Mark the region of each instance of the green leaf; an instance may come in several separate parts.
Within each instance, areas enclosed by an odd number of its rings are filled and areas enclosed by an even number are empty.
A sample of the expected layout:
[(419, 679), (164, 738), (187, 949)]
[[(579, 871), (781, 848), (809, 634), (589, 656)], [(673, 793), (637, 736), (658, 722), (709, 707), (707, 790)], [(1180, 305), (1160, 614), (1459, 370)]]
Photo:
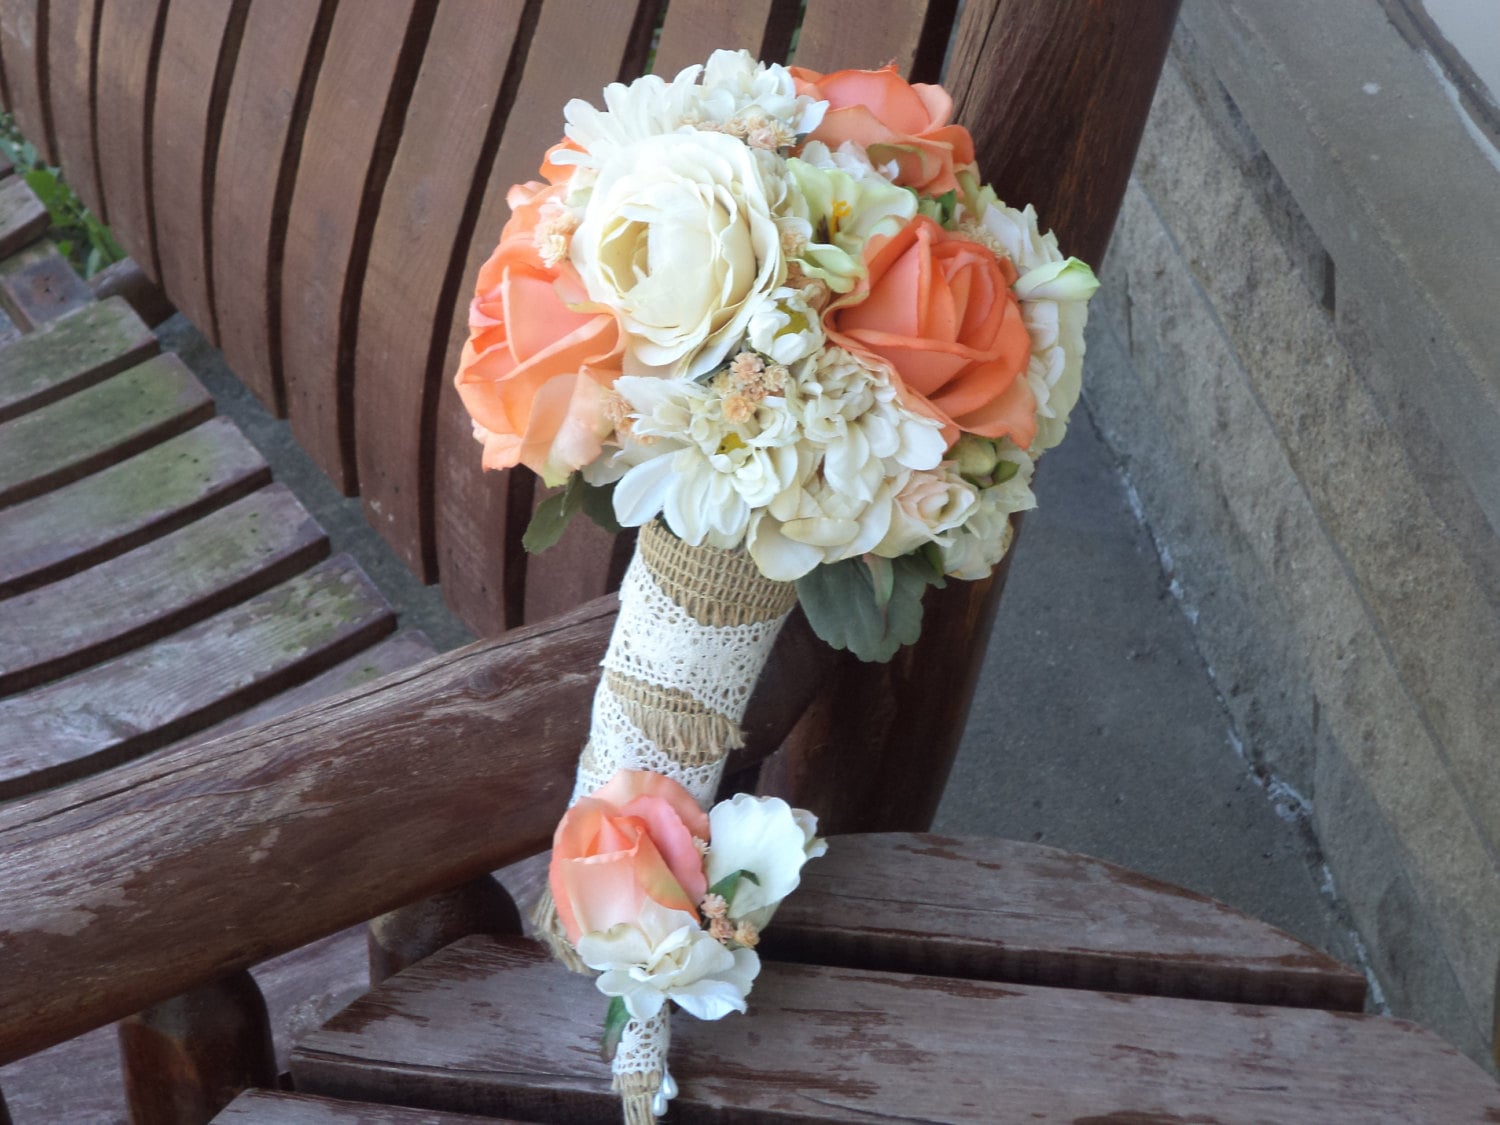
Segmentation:
[(598, 526), (607, 533), (618, 534), (623, 530), (616, 517), (613, 502), (615, 483), (602, 486), (585, 485), (582, 503), (585, 514)]
[(741, 869), (724, 877), (707, 889), (709, 894), (715, 894), (721, 896), (727, 904), (732, 904), (734, 895), (741, 880), (746, 879), (756, 885), (760, 885), (760, 881), (754, 873), (747, 869)]
[(1004, 483), (1016, 476), (1021, 466), (1015, 461), (1001, 459), (997, 463), (993, 472), (992, 480), (996, 485)]
[(572, 518), (583, 506), (585, 485), (580, 474), (575, 472), (570, 477), (562, 490), (546, 498), (536, 507), (529, 525), (523, 537), (523, 547), (529, 553), (539, 553), (556, 543)]
[(940, 211), (941, 216), (940, 225), (946, 228), (952, 228), (957, 202), (957, 190), (951, 190), (936, 198)]
[(863, 555), (863, 560), (870, 573), (877, 608), (884, 611), (888, 605), (894, 592), (895, 577), (893, 564), (891, 560), (871, 554)]
[(921, 625), (921, 599), (928, 583), (918, 566), (906, 565), (892, 567), (893, 582), (890, 596), (883, 608), (878, 602), (872, 575), (861, 559), (820, 566), (797, 581), (798, 595), (807, 619), (818, 636), (837, 649), (848, 649), (863, 661), (887, 662), (899, 648), (918, 639)]
[(600, 1052), (604, 1062), (611, 1062), (615, 1055), (624, 1029), (631, 1018), (622, 997), (616, 996), (611, 998), (607, 1008), (600, 1046)]

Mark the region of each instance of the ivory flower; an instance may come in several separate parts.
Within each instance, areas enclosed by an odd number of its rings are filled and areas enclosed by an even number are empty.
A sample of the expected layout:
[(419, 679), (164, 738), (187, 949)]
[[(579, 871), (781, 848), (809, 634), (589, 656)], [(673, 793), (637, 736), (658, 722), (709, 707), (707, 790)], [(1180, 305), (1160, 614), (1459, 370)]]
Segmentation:
[(779, 229), (771, 213), (762, 165), (743, 143), (722, 133), (700, 132), (651, 136), (615, 152), (603, 162), (571, 243), (571, 259), (593, 300), (614, 310), (625, 337), (623, 363), (625, 374), (696, 378), (714, 368), (738, 341), (752, 317), (786, 278)]
[(889, 558), (897, 558), (914, 550), (929, 542), (944, 543), (946, 533), (963, 525), (978, 503), (978, 491), (955, 472), (952, 465), (946, 464), (935, 471), (913, 472), (894, 499), (890, 529), (872, 553)]
[(586, 933), (577, 942), (577, 952), (586, 965), (603, 972), (595, 984), (604, 995), (621, 997), (632, 1018), (646, 1020), (656, 1016), (669, 999), (699, 1019), (716, 1020), (733, 1011), (745, 1012), (748, 993), (760, 967), (758, 956), (750, 949), (730, 950), (709, 935), (691, 914), (646, 902), (637, 921), (617, 924), (606, 931)]
[(711, 845), (705, 861), (707, 878), (711, 886), (739, 871), (751, 871), (756, 879), (741, 878), (728, 905), (728, 918), (735, 923), (747, 922), (757, 930), (765, 929), (780, 902), (799, 886), (801, 870), (806, 861), (824, 854), (828, 844), (816, 835), (817, 818), (805, 810), (793, 809), (780, 798), (758, 798), (742, 793), (710, 809)]

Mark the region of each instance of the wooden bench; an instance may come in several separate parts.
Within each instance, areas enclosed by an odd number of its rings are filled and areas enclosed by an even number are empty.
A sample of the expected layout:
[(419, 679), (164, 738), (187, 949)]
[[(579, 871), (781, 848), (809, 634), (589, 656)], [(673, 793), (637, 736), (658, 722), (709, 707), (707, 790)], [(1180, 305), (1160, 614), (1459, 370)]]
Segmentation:
[[(475, 929), (503, 929), (515, 919), (484, 872), (544, 847), (565, 796), (612, 607), (595, 599), (617, 581), (630, 545), (578, 526), (541, 565), (528, 566), (518, 535), (539, 497), (528, 474), (484, 477), (448, 378), (462, 337), (462, 300), (503, 219), (505, 188), (526, 177), (560, 128), (562, 101), (639, 72), (654, 49), (657, 72), (671, 72), (723, 45), (780, 58), (797, 35), (797, 61), (819, 69), (893, 59), (917, 79), (936, 79), (953, 35), (946, 74), (988, 172), (1009, 198), (1033, 200), (1075, 254), (1098, 261), (1117, 210), (1177, 5), (1121, 7), (1085, 1), (969, 0), (955, 32), (953, 0), (912, 0), (872, 18), (858, 0), (811, 0), (802, 19), (793, 0), (673, 0), (658, 33), (656, 1), (520, 0), (475, 7), (422, 0), (201, 0), (52, 0), (8, 5), (0, 18), (0, 94), (142, 264), (268, 406), (288, 416), (299, 441), (419, 574), (441, 578), (450, 605), (481, 636), (548, 621), (253, 728), (127, 763), (95, 749), (77, 757), (111, 771), (0, 809), (0, 844), (15, 863), (0, 875), (0, 899), (25, 912), (26, 927), (0, 936), (0, 952), (22, 969), (0, 986), (0, 1061), (142, 1009), (126, 1036), (137, 1113), (201, 1120), (229, 1082), (264, 1081), (264, 1010), (244, 968), (378, 913), (402, 908), (375, 933), (377, 978)], [(958, 742), (1000, 582), (954, 585), (930, 601), (923, 642), (883, 669), (831, 657), (796, 626), (784, 637), (733, 780), (819, 809), (832, 831), (923, 830), (931, 819)], [(41, 647), (33, 679), (93, 658), (183, 619), (180, 600), (149, 611), (150, 626), (120, 620), (66, 653)], [(112, 473), (82, 455), (48, 468), (50, 497)], [(172, 524), (149, 514), (119, 533), (131, 550), (150, 547)], [(184, 706), (129, 752), (160, 745), (204, 715)], [(23, 563), (49, 585), (89, 573), (49, 557)], [(25, 257), (0, 275), (26, 301), (49, 299), (24, 281), (38, 265)], [(74, 518), (81, 566), (105, 565), (108, 554)], [(33, 520), (65, 526), (79, 494), (69, 494)], [(109, 384), (119, 373), (34, 406), (43, 411)], [(205, 407), (179, 378), (183, 416)], [(283, 685), (271, 671), (240, 702)], [(893, 699), (923, 699), (923, 708), (891, 709)], [(158, 445), (220, 423), (208, 419)], [(442, 764), (412, 775), (410, 760)]]

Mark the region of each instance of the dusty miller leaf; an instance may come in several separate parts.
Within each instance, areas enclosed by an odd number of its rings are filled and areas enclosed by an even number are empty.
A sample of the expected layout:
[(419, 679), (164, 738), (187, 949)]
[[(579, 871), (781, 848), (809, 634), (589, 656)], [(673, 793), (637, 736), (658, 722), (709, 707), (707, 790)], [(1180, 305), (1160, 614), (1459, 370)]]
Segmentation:
[(538, 553), (555, 544), (561, 536), (570, 520), (583, 506), (586, 487), (579, 473), (574, 473), (569, 478), (563, 490), (548, 497), (536, 507), (522, 541), (524, 549), (529, 553)]

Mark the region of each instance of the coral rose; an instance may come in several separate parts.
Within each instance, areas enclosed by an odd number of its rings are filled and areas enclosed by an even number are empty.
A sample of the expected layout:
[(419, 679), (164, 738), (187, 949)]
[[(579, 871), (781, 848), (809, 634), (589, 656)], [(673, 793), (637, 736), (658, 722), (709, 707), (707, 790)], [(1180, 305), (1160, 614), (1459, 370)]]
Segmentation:
[(1035, 399), (1024, 376), (1032, 345), (1012, 288), (1016, 269), (980, 244), (945, 230), (929, 219), (919, 216), (894, 237), (872, 239), (865, 249), (866, 277), (854, 291), (833, 301), (824, 314), (829, 339), (850, 351), (871, 357), (896, 372), (907, 407), (942, 421), (950, 446), (962, 430), (993, 438), (1007, 436), (1023, 449), (1029, 446), (1036, 432)]
[(623, 343), (615, 315), (589, 303), (581, 279), (564, 257), (542, 253), (548, 238), (565, 238), (560, 201), (565, 185), (546, 186), (535, 182), (513, 187), (507, 198), (513, 212), (490, 259), (481, 268), (470, 313), (470, 331), (455, 382), (484, 447), (484, 468), (505, 468), (524, 463), (551, 485), (563, 483), (569, 473), (596, 459), (611, 428), (603, 413), (607, 390), (620, 374)]
[(563, 817), (555, 833), (549, 879), (558, 915), (570, 941), (576, 944), (583, 933), (603, 932), (620, 923), (636, 923), (648, 899), (670, 910), (681, 910), (697, 918), (697, 905), (707, 890), (703, 861), (694, 839), (708, 840), (709, 819), (683, 785), (660, 774), (622, 769), (604, 786), (576, 802)]
[(950, 123), (954, 103), (942, 86), (907, 82), (892, 65), (876, 70), (845, 70), (826, 75), (796, 67), (789, 68), (799, 93), (830, 103), (820, 125), (809, 137), (836, 149), (847, 140), (863, 147), (877, 167), (894, 160), (900, 170), (895, 182), (924, 194), (939, 195), (959, 188), (954, 169), (975, 162), (973, 140), (966, 128)]

